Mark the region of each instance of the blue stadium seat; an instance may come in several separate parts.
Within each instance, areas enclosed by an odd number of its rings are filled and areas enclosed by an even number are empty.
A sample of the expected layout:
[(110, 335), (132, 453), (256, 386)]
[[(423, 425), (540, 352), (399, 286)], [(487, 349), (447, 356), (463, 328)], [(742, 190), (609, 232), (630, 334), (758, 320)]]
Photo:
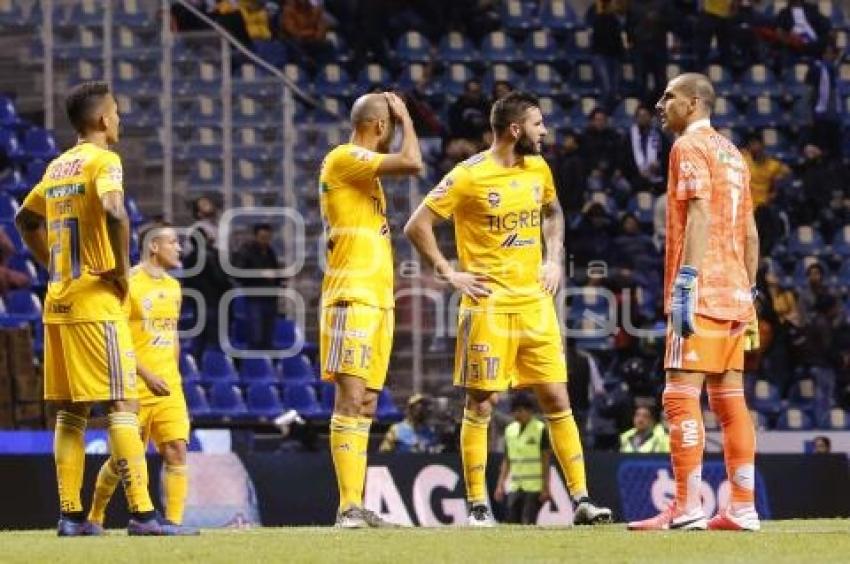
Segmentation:
[(578, 28), (566, 37), (564, 44), (567, 56), (572, 59), (579, 58), (589, 59), (591, 55), (591, 45), (592, 33), (587, 29)]
[(440, 59), (447, 64), (456, 63), (471, 63), (478, 60), (478, 56), (477, 51), (473, 43), (465, 36), (461, 33), (456, 31), (452, 31), (443, 36), (438, 47)]
[(779, 126), (783, 120), (783, 113), (776, 99), (768, 95), (761, 95), (753, 99), (749, 105), (747, 113), (747, 120), (750, 125), (760, 128), (775, 127)]
[(830, 21), (833, 27), (840, 28), (845, 25), (845, 18), (839, 3), (834, 2), (830, 0), (819, 0), (817, 4), (821, 14), (827, 17)]
[[(38, 286), (39, 278), (39, 270), (31, 259), (25, 255), (17, 254), (8, 259), (8, 267), (12, 269), (27, 275), (32, 281), (34, 287)], [(44, 286), (46, 288), (46, 277), (45, 275)]]
[(9, 291), (5, 298), (5, 302), (8, 316), (17, 319), (27, 321), (31, 323), (40, 323), (42, 315), (42, 305), (37, 295), (25, 289)]
[(522, 0), (507, 0), (502, 4), (501, 19), (502, 25), (507, 29), (514, 32), (519, 31), (527, 31), (537, 26), (537, 20), (535, 10), (529, 3)]
[(543, 12), (540, 19), (541, 25), (547, 28), (560, 31), (571, 30), (575, 28), (579, 25), (579, 21), (575, 13), (568, 0), (551, 0), (544, 3)]
[(814, 409), (815, 403), (815, 382), (809, 378), (805, 378), (794, 383), (789, 392), (788, 400), (790, 405), (806, 412), (810, 412)]
[(547, 127), (553, 130), (562, 125), (566, 118), (566, 114), (560, 104), (553, 98), (545, 96), (540, 96), (539, 101), (540, 109)]
[(205, 416), (210, 414), (210, 408), (205, 391), (199, 384), (184, 381), (183, 386), (183, 391), (187, 406), (190, 414), (193, 418), (197, 416)]
[(801, 225), (789, 235), (788, 250), (797, 257), (808, 256), (808, 255), (817, 256), (824, 251), (824, 242), (819, 232), (811, 226), (807, 225)]
[(764, 430), (768, 429), (769, 423), (767, 417), (763, 414), (755, 410), (750, 410), (751, 420), (752, 418), (756, 430)]
[(278, 391), (276, 387), (268, 383), (255, 382), (248, 386), (246, 393), (246, 400), (248, 411), (253, 415), (270, 419), (278, 416), (285, 410)]
[(323, 381), (319, 383), (320, 405), (320, 418), (327, 419), (332, 415), (335, 403), (335, 384), (332, 382), (327, 382)]
[(16, 250), (16, 254), (27, 254), (28, 252), (18, 231), (13, 221), (0, 221), (0, 227), (10, 239), (13, 245)]
[(184, 384), (189, 383), (199, 383), (201, 380), (201, 375), (198, 369), (197, 364), (193, 356), (190, 353), (184, 352), (180, 354), (179, 365), (179, 370)]
[(718, 420), (716, 414), (710, 410), (703, 410), (703, 423), (705, 431), (720, 431), (720, 425)]
[(38, 181), (29, 184), (24, 178), (20, 171), (14, 168), (8, 168), (0, 174), (0, 190), (10, 193), (18, 197), (25, 195)]
[(294, 409), (303, 417), (309, 419), (318, 418), (322, 413), (316, 394), (315, 390), (312, 385), (308, 384), (290, 383), (283, 386), (283, 404), (286, 409)]
[(567, 314), (568, 330), (572, 335), (578, 348), (589, 350), (610, 350), (613, 345), (613, 331), (612, 316), (616, 314), (605, 295), (597, 288), (586, 287), (572, 289), (572, 300)]
[(326, 40), (332, 47), (334, 51), (333, 56), (333, 60), (334, 60), (341, 64), (345, 64), (351, 61), (352, 51), (347, 44), (344, 38), (339, 34), (333, 31), (329, 31), (326, 35)]
[(8, 194), (0, 192), (0, 221), (7, 222), (13, 222), (16, 214), (19, 208), (19, 206), (15, 198)]
[(7, 129), (0, 129), (0, 154), (5, 154), (6, 157), (13, 162), (20, 163), (27, 161), (29, 157), (24, 150), (15, 132)]
[(558, 71), (552, 66), (548, 64), (535, 64), (532, 68), (526, 81), (526, 88), (540, 96), (550, 96), (557, 95), (561, 90), (563, 81)]
[(459, 96), (464, 90), (465, 83), (469, 80), (475, 77), (471, 69), (465, 65), (456, 63), (448, 66), (443, 75), (439, 77), (435, 90), (443, 92), (451, 96)]
[(274, 66), (280, 68), (287, 62), (287, 54), (285, 45), (279, 41), (259, 41), (255, 40), (254, 42), (257, 55), (265, 61)]
[(150, 16), (142, 9), (140, 0), (120, 0), (114, 10), (113, 15), (116, 23), (131, 26), (140, 26), (149, 22)]
[(833, 240), (832, 246), (832, 250), (840, 256), (845, 258), (850, 257), (850, 225), (845, 225), (842, 229), (837, 232)]
[(125, 199), (125, 206), (128, 213), (131, 224), (134, 228), (137, 228), (144, 223), (145, 223), (146, 219), (144, 215), (141, 211), (135, 198), (131, 196), (127, 196)]
[(222, 176), (222, 171), (220, 163), (210, 160), (203, 159), (195, 162), (195, 166), (190, 173), (190, 178), (189, 182), (190, 188), (207, 188), (220, 189), (223, 181)]
[(157, 29), (152, 26), (148, 28), (141, 28), (123, 25), (113, 26), (113, 47), (115, 56), (125, 60), (150, 61), (158, 61), (161, 57), (161, 36)]
[(611, 115), (611, 120), (615, 128), (626, 130), (631, 126), (634, 120), (634, 114), (641, 102), (637, 97), (625, 97), (615, 108)]
[(554, 62), (559, 58), (558, 51), (558, 45), (552, 33), (547, 29), (540, 29), (533, 32), (529, 35), (525, 42), (523, 50), (527, 60), (533, 62), (541, 62), (550, 63)]
[(7, 1), (3, 2), (0, 2), (0, 26), (22, 26), (26, 24), (26, 15), (20, 2), (12, 1)]
[(316, 93), (321, 96), (349, 96), (352, 92), (352, 83), (346, 71), (339, 64), (327, 64), (318, 73), (314, 82), (314, 89)]
[(482, 58), (486, 61), (494, 63), (514, 63), (522, 59), (522, 54), (509, 35), (501, 31), (493, 31), (483, 38), (481, 49)]
[(238, 376), (231, 359), (227, 356), (222, 351), (213, 349), (207, 349), (203, 352), (202, 361), (202, 375), (205, 381), (238, 382)]
[(582, 96), (595, 97), (599, 96), (598, 80), (596, 76), (596, 70), (593, 64), (590, 60), (578, 60), (573, 68), (570, 85), (578, 95)]
[(303, 333), (294, 321), (286, 319), (282, 317), (277, 317), (275, 321), (273, 337), (273, 346), (277, 349), (288, 349), (292, 348), (295, 352), (302, 352), (305, 339)]
[(497, 63), (490, 66), (485, 72), (482, 81), (482, 87), (486, 93), (493, 90), (494, 84), (498, 81), (505, 81), (511, 83), (516, 88), (523, 88), (519, 76), (508, 64)]
[(801, 98), (807, 93), (808, 87), (806, 83), (806, 78), (809, 71), (809, 65), (804, 63), (798, 63), (784, 73), (784, 78), (782, 86), (783, 93), (787, 96), (797, 99)]
[(780, 395), (775, 385), (765, 380), (758, 380), (753, 388), (752, 407), (760, 413), (770, 416), (778, 414), (782, 407)]
[(388, 87), (391, 81), (391, 76), (388, 70), (381, 65), (372, 63), (374, 64), (369, 64), (362, 68), (357, 77), (357, 85), (358, 91), (364, 92), (371, 89), (372, 86), (376, 85), (382, 88)]
[(771, 92), (775, 93), (779, 85), (771, 70), (766, 66), (762, 64), (756, 64), (746, 71), (741, 78), (741, 85), (742, 93), (751, 97), (756, 97)]
[(286, 77), (290, 80), (297, 86), (303, 90), (310, 90), (312, 81), (303, 68), (295, 64), (288, 64), (283, 67), (283, 71)]
[(722, 66), (717, 64), (711, 64), (707, 70), (707, 74), (711, 80), (716, 92), (718, 96), (734, 96), (739, 93), (737, 86), (729, 70)]
[(245, 358), (241, 360), (239, 372), (242, 380), (247, 383), (251, 382), (254, 383), (263, 382), (268, 383), (277, 381), (277, 373), (269, 357), (265, 356), (259, 357)]
[(21, 125), (22, 120), (18, 115), (17, 110), (12, 100), (5, 96), (0, 96), (0, 126), (5, 127), (15, 127)]
[(77, 3), (74, 3), (66, 14), (66, 18), (57, 22), (66, 25), (71, 24), (79, 26), (95, 26), (103, 23), (104, 16), (102, 3), (92, 0), (83, 0)]
[(211, 386), (208, 394), (210, 409), (210, 414), (220, 417), (225, 420), (244, 419), (249, 414), (243, 398), (242, 393), (238, 387), (228, 382), (217, 382)]
[(113, 79), (115, 88), (117, 92), (130, 95), (135, 97), (142, 95), (153, 95), (161, 93), (162, 87), (157, 68), (150, 68), (151, 63), (141, 63), (136, 61), (126, 60), (118, 60), (115, 65)]
[(844, 410), (840, 408), (833, 408), (822, 416), (819, 422), (819, 427), (823, 429), (842, 431), (850, 430), (850, 412)]
[(403, 413), (396, 405), (388, 389), (384, 388), (380, 393), (378, 397), (378, 401), (376, 411), (376, 417), (379, 422), (396, 422), (403, 419)]
[(426, 37), (417, 31), (408, 31), (399, 38), (396, 45), (396, 55), (399, 61), (403, 63), (420, 62), (426, 62), (430, 61), (431, 55), (431, 47), (430, 43)]
[(653, 223), (654, 217), (655, 197), (649, 192), (637, 192), (632, 196), (627, 205), (627, 211), (633, 214), (641, 224), (648, 225)]
[(281, 359), (281, 371), (283, 380), (315, 380), (315, 372), (309, 360), (304, 354), (294, 356)]
[(789, 408), (781, 413), (777, 421), (777, 430), (784, 430), (808, 431), (813, 429), (813, 424), (810, 416), (806, 413), (797, 408)]
[(728, 99), (724, 97), (717, 97), (715, 104), (715, 108), (712, 114), (712, 120), (718, 128), (735, 127), (741, 123), (741, 119), (739, 113), (733, 103)]

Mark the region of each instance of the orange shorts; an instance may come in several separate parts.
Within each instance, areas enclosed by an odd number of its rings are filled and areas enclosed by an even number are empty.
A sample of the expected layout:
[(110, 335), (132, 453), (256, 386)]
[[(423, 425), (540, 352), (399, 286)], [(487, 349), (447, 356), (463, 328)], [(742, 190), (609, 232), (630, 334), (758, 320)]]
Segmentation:
[(745, 334), (749, 322), (721, 320), (696, 315), (696, 333), (687, 338), (676, 336), (672, 330), (672, 325), (668, 318), (664, 367), (668, 370), (679, 370), (706, 373), (723, 373), (727, 371), (743, 371)]

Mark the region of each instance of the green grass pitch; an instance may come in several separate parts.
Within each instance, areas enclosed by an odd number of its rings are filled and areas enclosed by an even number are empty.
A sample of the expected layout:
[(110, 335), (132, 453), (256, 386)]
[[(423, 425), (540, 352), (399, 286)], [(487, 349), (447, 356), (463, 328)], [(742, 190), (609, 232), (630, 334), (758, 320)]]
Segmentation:
[(249, 530), (206, 530), (200, 537), (178, 538), (129, 538), (117, 530), (102, 538), (56, 538), (54, 531), (0, 532), (0, 563), (81, 562), (87, 564), (126, 562), (197, 562), (270, 563), (347, 562), (424, 563), (460, 562), (466, 564), (509, 562), (631, 563), (636, 562), (704, 562), (714, 564), (728, 562), (810, 563), (850, 562), (850, 520), (768, 521), (760, 533), (674, 532), (630, 533), (621, 525), (569, 529), (504, 526), (489, 530), (458, 528), (342, 531), (329, 528), (261, 528)]

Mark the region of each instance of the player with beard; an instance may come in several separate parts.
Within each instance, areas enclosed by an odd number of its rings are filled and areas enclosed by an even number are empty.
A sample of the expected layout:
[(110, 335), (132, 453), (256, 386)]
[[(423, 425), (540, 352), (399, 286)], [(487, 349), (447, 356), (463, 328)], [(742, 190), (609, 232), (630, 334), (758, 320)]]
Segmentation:
[[(576, 505), (574, 521), (577, 525), (610, 522), (612, 511), (595, 505), (589, 500), (579, 431), (572, 413), (566, 387), (567, 374), (561, 333), (552, 296), (558, 291), (562, 276), (564, 219), (556, 195), (551, 169), (540, 155), (542, 143), (547, 133), (536, 96), (516, 91), (495, 102), (490, 117), (494, 138), (491, 148), (456, 166), (429, 194), (406, 225), (405, 232), (421, 254), (443, 278), (463, 295), (459, 319), (455, 366), (455, 384), (467, 391), (461, 431), (461, 452), (469, 507), (469, 526), (494, 526), (485, 481), (488, 427), (497, 395), (511, 387), (533, 389), (547, 421), (552, 448), (567, 480), (568, 489)], [(440, 251), (434, 233), (434, 225), (450, 218), (454, 220), (459, 269), (455, 269)]]
[[(330, 426), (330, 446), (338, 483), (340, 500), (336, 524), (340, 528), (382, 527), (388, 524), (363, 506), (363, 491), (366, 472), (369, 431), (377, 405), (377, 399), (386, 379), (394, 327), (393, 260), (385, 197), (379, 176), (416, 174), (422, 169), (422, 157), (412, 121), (403, 101), (393, 93), (375, 93), (361, 96), (351, 109), (352, 135), (350, 141), (331, 150), (323, 161), (320, 174), (320, 203), (326, 238), (326, 266), (322, 289), (322, 311), (320, 323), (320, 353), (323, 379), (335, 383), (335, 404)], [(400, 152), (388, 154), (397, 124), (403, 129), (403, 137)]]

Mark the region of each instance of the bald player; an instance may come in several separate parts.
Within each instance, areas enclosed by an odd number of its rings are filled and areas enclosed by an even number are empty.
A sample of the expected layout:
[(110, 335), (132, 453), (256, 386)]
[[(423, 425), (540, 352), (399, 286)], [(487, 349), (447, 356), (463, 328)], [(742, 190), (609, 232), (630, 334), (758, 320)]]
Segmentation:
[[(758, 530), (760, 525), (754, 502), (755, 466), (755, 432), (745, 400), (743, 386), (743, 365), (746, 334), (755, 319), (753, 304), (758, 257), (758, 237), (751, 202), (748, 167), (734, 144), (711, 127), (710, 117), (715, 99), (714, 88), (704, 75), (689, 73), (678, 76), (669, 83), (656, 107), (664, 127), (677, 136), (671, 152), (669, 165), (665, 273), (665, 312), (668, 316), (665, 362), (666, 384), (662, 402), (670, 427), (671, 458), (676, 486), (675, 501), (657, 517), (628, 524), (631, 530), (681, 529)], [(700, 497), (704, 432), (700, 399), (704, 382), (707, 386), (709, 405), (721, 423), (726, 470), (731, 487), (731, 502), (709, 521), (704, 514)]]
[[(403, 101), (393, 93), (375, 93), (361, 96), (351, 110), (352, 135), (350, 141), (331, 150), (323, 161), (320, 174), (320, 202), (326, 237), (326, 267), (322, 290), (322, 313), (320, 323), (320, 354), (323, 380), (335, 382), (335, 405), (330, 427), (331, 454), (337, 477), (340, 498), (336, 526), (342, 528), (382, 527), (391, 525), (363, 507), (363, 493), (366, 470), (369, 430), (376, 410), (378, 394), (384, 386), (392, 344), (394, 324), (393, 262), (390, 231), (387, 221), (386, 201), (379, 177), (387, 175), (411, 175), (419, 173), (423, 166), (419, 145), (412, 121)], [(399, 153), (388, 153), (397, 125), (402, 129), (402, 144)]]

